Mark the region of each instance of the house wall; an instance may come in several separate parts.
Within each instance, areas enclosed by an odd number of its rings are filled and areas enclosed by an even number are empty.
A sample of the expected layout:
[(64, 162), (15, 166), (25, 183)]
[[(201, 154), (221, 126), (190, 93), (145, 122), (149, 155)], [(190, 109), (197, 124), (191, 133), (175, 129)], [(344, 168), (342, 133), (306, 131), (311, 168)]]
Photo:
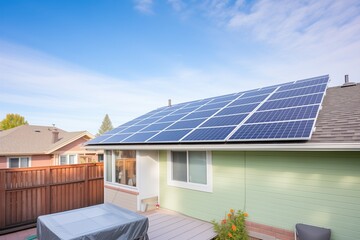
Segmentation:
[(83, 146), (83, 145), (88, 139), (84, 137), (79, 139), (78, 139), (59, 149), (53, 152), (55, 155), (54, 164), (57, 165), (59, 164), (59, 155), (76, 154), (77, 154), (77, 163), (81, 163), (80, 160), (80, 155), (85, 155), (91, 158), (92, 161), (97, 161), (97, 152), (95, 151), (86, 150)]
[(72, 142), (65, 146), (61, 148), (56, 151), (57, 154), (62, 154), (68, 152), (86, 152), (90, 152), (83, 148), (83, 144), (89, 139), (84, 138), (84, 137)]
[(113, 204), (123, 208), (126, 208), (132, 211), (137, 211), (137, 199), (138, 193), (136, 192), (128, 191), (119, 188), (106, 185), (105, 184), (104, 191), (104, 202), (112, 203)]
[(167, 185), (167, 151), (160, 151), (160, 203), (162, 207), (181, 212), (190, 216), (208, 221), (215, 219), (220, 220), (230, 208), (241, 209), (249, 213), (248, 221), (288, 230), (293, 230), (296, 223), (304, 223), (332, 229), (332, 239), (342, 239), (346, 240), (357, 239), (360, 234), (360, 182), (360, 152), (217, 152), (212, 152), (213, 174), (213, 193), (208, 193), (173, 187)]
[(0, 156), (0, 168), (7, 168), (7, 157), (3, 156)]
[(53, 155), (33, 155), (35, 156), (31, 156), (31, 167), (35, 167), (46, 166), (54, 165), (54, 160)]
[[(137, 186), (139, 191), (138, 202), (138, 211), (144, 211), (145, 207), (140, 201), (151, 198), (155, 198), (159, 196), (159, 162), (158, 151), (137, 151), (137, 177), (138, 181)], [(158, 202), (157, 201), (151, 204), (154, 205)]]
[[(23, 155), (27, 157), (27, 156), (31, 157), (31, 167), (37, 167), (53, 165), (54, 163), (54, 156), (52, 155)], [(7, 160), (8, 156), (1, 156), (0, 159), (0, 168), (7, 168)], [(11, 157), (10, 155), (9, 157)]]

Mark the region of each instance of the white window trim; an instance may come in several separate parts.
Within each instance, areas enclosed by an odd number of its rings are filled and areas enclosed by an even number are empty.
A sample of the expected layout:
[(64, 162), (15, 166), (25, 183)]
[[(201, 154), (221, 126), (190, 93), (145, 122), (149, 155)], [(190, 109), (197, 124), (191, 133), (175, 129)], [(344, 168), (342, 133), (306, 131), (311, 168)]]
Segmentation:
[[(70, 155), (74, 155), (75, 157), (73, 165), (74, 164), (78, 164), (78, 154), (74, 154), (68, 153), (70, 154), (59, 154), (58, 157), (58, 165), (67, 165), (71, 163), (69, 163), (70, 159)], [(61, 164), (61, 156), (66, 156), (66, 164)]]
[[(188, 189), (207, 192), (213, 192), (213, 188), (212, 165), (212, 160), (211, 151), (205, 151), (206, 153), (207, 167), (207, 184), (202, 184), (187, 182), (185, 182), (173, 180), (172, 172), (172, 156), (171, 151), (167, 151), (167, 184), (170, 186), (178, 187)], [(187, 157), (189, 151), (185, 151), (187, 152)], [(189, 167), (188, 163), (187, 165), (187, 169)], [(178, 150), (173, 150), (176, 151), (180, 151)]]
[[(136, 176), (136, 186), (131, 186), (123, 184), (116, 182), (115, 177), (115, 155), (114, 150), (108, 150), (111, 151), (111, 155), (112, 171), (112, 181), (107, 181), (107, 172), (104, 168), (104, 182), (107, 186), (108, 185), (121, 189), (127, 190), (134, 191), (138, 192), (138, 189), (139, 177), (137, 173)], [(138, 174), (139, 167), (138, 169), (138, 151), (136, 151), (136, 170)], [(104, 153), (104, 165), (106, 169), (108, 159), (106, 153)]]
[[(20, 162), (20, 158), (28, 158), (29, 160), (28, 168), (29, 167), (31, 167), (31, 156), (9, 156), (11, 157), (7, 157), (7, 168), (10, 168), (10, 158), (18, 158)], [(20, 168), (22, 167), (17, 167)]]

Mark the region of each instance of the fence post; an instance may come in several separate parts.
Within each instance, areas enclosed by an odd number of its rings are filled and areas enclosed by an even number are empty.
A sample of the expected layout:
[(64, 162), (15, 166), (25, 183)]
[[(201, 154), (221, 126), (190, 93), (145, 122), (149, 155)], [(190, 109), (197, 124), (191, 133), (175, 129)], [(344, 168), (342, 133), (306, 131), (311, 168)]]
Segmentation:
[(51, 202), (52, 202), (51, 199), (51, 170), (50, 166), (47, 166), (45, 170), (45, 190), (45, 204), (46, 208), (45, 210), (46, 214), (48, 214), (52, 213)]
[(0, 229), (5, 227), (6, 221), (6, 213), (5, 215), (6, 207), (6, 201), (5, 203), (6, 198), (5, 194), (6, 194), (5, 190), (6, 185), (5, 176), (6, 170), (0, 170), (0, 214)]
[(85, 206), (89, 206), (90, 204), (89, 197), (90, 199), (89, 186), (89, 164), (86, 164), (84, 169), (85, 171), (85, 179), (84, 183), (85, 187), (84, 191), (86, 192), (84, 192), (85, 198)]

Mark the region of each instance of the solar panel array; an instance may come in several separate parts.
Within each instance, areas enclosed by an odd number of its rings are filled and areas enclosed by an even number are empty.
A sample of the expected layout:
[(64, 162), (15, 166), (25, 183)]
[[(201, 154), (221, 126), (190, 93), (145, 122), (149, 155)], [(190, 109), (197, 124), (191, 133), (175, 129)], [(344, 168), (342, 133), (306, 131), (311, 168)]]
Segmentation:
[(237, 93), (164, 107), (152, 111), (120, 126), (90, 141), (87, 145), (112, 144), (176, 143), (208, 142), (268, 141), (299, 140), (309, 140), (329, 81), (329, 75), (318, 77)]

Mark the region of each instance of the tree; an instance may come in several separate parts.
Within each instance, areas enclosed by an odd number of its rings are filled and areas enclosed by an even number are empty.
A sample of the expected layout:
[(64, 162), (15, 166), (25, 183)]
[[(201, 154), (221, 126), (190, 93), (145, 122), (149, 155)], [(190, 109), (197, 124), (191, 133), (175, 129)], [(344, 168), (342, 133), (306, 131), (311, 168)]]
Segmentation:
[(11, 129), (12, 128), (23, 125), (28, 124), (24, 117), (18, 114), (7, 114), (5, 118), (0, 122), (0, 129), (3, 130)]
[(108, 115), (109, 114), (106, 114), (102, 122), (102, 124), (98, 131), (97, 136), (102, 135), (104, 133), (113, 129), (113, 126), (111, 121)]

